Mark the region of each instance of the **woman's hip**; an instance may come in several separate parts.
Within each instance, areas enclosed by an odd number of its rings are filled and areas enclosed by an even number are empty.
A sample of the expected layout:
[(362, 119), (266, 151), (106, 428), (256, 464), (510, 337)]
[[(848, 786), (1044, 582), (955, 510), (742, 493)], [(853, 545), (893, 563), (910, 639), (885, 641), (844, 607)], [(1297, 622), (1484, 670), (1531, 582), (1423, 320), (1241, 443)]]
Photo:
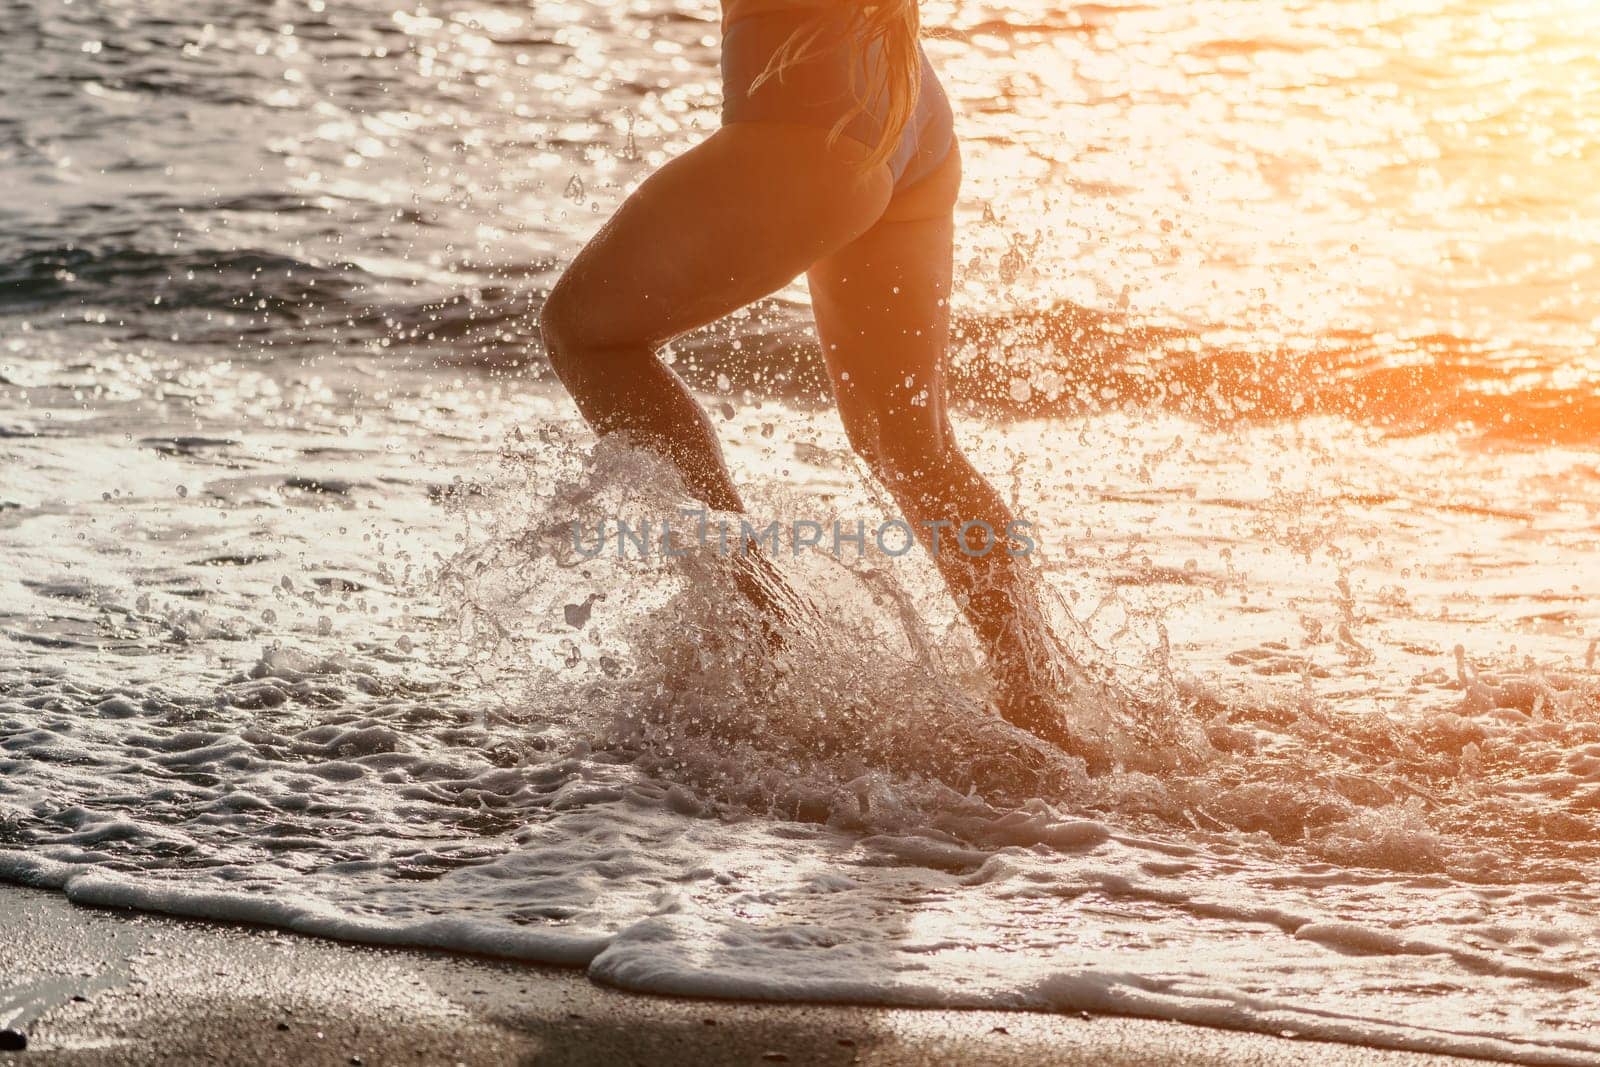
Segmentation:
[[(722, 40), (723, 123), (760, 122), (799, 124), (832, 131), (842, 123), (839, 133), (869, 146), (880, 142), (888, 108), (881, 68), (884, 58), (879, 44), (852, 49), (847, 24), (841, 20), (817, 22), (815, 9), (759, 13), (743, 17), (726, 27)], [(909, 185), (939, 166), (955, 141), (950, 104), (921, 46), (916, 50), (921, 66), (918, 96), (888, 163), (899, 189)], [(794, 36), (800, 30), (802, 46), (794, 59), (779, 70), (773, 58)], [(808, 41), (805, 35), (815, 30), (816, 37)]]

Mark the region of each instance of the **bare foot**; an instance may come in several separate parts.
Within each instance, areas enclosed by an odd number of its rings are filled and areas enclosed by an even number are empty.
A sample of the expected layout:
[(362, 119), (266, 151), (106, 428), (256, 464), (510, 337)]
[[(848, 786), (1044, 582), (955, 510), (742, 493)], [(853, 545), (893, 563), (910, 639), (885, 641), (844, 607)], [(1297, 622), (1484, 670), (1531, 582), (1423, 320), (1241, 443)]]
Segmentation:
[(1073, 752), (1073, 735), (1069, 732), (1064, 718), (1060, 712), (1046, 697), (1031, 686), (1025, 686), (1009, 692), (1004, 692), (995, 700), (995, 708), (1001, 718), (1015, 726), (1064, 751)]
[(731, 557), (735, 584), (741, 595), (759, 610), (762, 633), (770, 651), (780, 652), (786, 645), (783, 631), (808, 617), (815, 618), (817, 612), (792, 586), (755, 543), (747, 543), (743, 552)]
[(1070, 762), (1059, 746), (1029, 737), (1021, 737), (995, 719), (976, 724), (970, 737), (952, 736), (949, 755), (961, 764), (942, 777), (951, 784), (975, 791), (991, 803), (1019, 805), (1033, 798), (1057, 800), (1067, 796), (1070, 780)]
[[(1068, 754), (1082, 758), (1091, 774), (1101, 774), (1113, 769), (1117, 761), (1108, 740), (1089, 729), (1069, 728), (1068, 713), (1081, 702), (1084, 691), (1080, 686), (1069, 685), (1059, 689), (1024, 684), (1009, 688), (1003, 686), (994, 703), (995, 709), (1004, 720)], [(1099, 699), (1109, 699), (1109, 694), (1099, 693)]]

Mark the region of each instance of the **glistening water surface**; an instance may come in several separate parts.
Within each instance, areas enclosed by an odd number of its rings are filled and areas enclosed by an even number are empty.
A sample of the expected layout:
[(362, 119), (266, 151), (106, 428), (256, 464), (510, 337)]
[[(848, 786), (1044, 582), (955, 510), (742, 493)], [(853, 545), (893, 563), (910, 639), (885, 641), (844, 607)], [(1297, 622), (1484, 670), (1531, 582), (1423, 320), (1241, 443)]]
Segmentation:
[[(1036, 525), (1060, 623), (1108, 695), (1068, 711), (1116, 757), (1106, 774), (1030, 745), (990, 716), (972, 647), (924, 559), (806, 553), (782, 565), (826, 617), (771, 658), (746, 643), (718, 559), (575, 559), (563, 523), (672, 511), (683, 498), (644, 458), (592, 444), (544, 370), (531, 319), (556, 272), (634, 182), (716, 122), (716, 11), (701, 5), (266, 3), (6, 2), (0, 62), (0, 703), (0, 878), (61, 887), (74, 898), (579, 965), (623, 988), (752, 997), (1114, 1011), (1538, 1062), (1600, 1062), (1600, 671), (1600, 486), (1595, 154), (1600, 15), (1586, 2), (1367, 1), (925, 6), (932, 54), (957, 105), (966, 161), (952, 373), (964, 442)], [(825, 404), (798, 287), (668, 353), (708, 402), (759, 521), (884, 519)]]

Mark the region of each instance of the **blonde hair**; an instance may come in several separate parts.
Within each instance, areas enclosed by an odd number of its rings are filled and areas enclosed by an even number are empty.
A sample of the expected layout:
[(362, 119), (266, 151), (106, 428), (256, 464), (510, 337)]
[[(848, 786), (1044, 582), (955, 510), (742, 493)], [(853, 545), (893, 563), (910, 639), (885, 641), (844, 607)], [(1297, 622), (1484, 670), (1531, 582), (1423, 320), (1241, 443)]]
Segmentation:
[[(880, 93), (886, 102), (879, 137), (861, 166), (866, 170), (888, 161), (895, 154), (902, 133), (913, 112), (920, 91), (921, 59), (919, 50), (920, 18), (918, 0), (878, 0), (869, 4), (850, 4), (844, 37), (849, 50), (853, 106), (829, 129), (828, 144), (832, 147), (854, 119), (869, 112)], [(808, 59), (820, 43), (826, 48), (830, 42), (822, 40), (831, 23), (838, 19), (839, 4), (822, 8), (820, 13), (795, 30), (776, 51), (766, 67), (749, 86), (752, 92), (772, 76), (781, 79), (786, 68)], [(873, 45), (879, 45), (882, 62), (873, 64), (864, 61)]]

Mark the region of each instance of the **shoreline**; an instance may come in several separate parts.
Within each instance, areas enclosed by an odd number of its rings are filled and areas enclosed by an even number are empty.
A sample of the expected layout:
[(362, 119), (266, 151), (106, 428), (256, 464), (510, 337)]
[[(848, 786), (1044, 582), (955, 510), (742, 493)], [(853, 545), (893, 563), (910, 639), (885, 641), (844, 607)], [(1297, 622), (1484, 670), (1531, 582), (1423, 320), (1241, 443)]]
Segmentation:
[(0, 1065), (141, 1064), (206, 1061), (239, 1064), (624, 1064), (796, 1063), (837, 1065), (1036, 1064), (1289, 1065), (1312, 1061), (1335, 1067), (1445, 1067), (1486, 1061), (1271, 1036), (1135, 1017), (705, 1000), (637, 994), (599, 986), (575, 970), (432, 951), (338, 942), (273, 929), (78, 905), (56, 892), (0, 884), (0, 1024), (26, 1033), (27, 1051), (0, 1051)]

